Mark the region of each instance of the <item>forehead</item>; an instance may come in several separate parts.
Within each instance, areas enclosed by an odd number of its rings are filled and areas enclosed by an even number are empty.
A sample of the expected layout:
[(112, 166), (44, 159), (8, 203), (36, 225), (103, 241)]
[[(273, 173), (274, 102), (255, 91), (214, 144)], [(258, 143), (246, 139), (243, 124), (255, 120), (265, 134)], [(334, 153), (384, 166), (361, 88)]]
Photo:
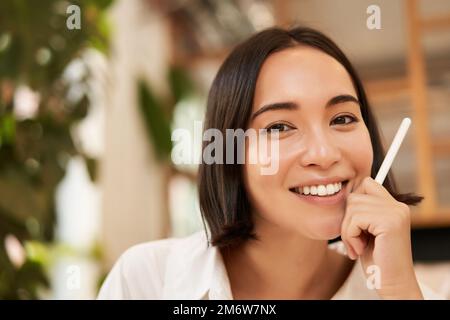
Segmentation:
[(317, 49), (304, 46), (296, 46), (273, 54), (268, 57), (264, 63), (258, 76), (255, 93), (254, 106), (258, 106), (262, 103), (271, 103), (290, 100), (306, 103), (320, 103), (327, 100), (331, 97), (340, 94), (349, 94), (356, 95), (350, 76), (343, 66), (336, 60), (327, 54)]

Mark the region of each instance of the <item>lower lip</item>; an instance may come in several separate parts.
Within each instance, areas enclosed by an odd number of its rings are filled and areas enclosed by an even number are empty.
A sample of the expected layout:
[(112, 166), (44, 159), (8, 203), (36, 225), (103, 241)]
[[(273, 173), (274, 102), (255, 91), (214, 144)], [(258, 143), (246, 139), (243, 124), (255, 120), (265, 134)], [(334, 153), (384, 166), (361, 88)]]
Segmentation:
[(332, 206), (335, 205), (342, 203), (345, 199), (346, 192), (346, 188), (348, 184), (348, 182), (344, 184), (339, 192), (334, 194), (330, 196), (317, 196), (300, 194), (294, 193), (294, 194), (302, 200), (316, 205)]

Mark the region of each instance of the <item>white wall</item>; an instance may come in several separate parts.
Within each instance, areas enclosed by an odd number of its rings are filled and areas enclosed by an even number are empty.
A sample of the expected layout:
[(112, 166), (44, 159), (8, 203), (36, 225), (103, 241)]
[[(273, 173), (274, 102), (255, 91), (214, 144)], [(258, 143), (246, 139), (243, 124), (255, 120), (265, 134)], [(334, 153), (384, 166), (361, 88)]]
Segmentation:
[(150, 81), (153, 91), (160, 95), (167, 91), (166, 78), (169, 56), (168, 29), (163, 19), (154, 13), (145, 1), (135, 0), (119, 0), (112, 9), (113, 31), (111, 63), (111, 77), (108, 92), (109, 103), (106, 109), (105, 148), (104, 158), (101, 163), (101, 180), (103, 196), (102, 223), (102, 242), (107, 266), (111, 266), (121, 253), (134, 244), (164, 237), (168, 234), (169, 217), (167, 211), (167, 204), (161, 200), (165, 198), (164, 171), (162, 166), (158, 164), (145, 132), (145, 127), (137, 103), (136, 89), (137, 79), (140, 74)]

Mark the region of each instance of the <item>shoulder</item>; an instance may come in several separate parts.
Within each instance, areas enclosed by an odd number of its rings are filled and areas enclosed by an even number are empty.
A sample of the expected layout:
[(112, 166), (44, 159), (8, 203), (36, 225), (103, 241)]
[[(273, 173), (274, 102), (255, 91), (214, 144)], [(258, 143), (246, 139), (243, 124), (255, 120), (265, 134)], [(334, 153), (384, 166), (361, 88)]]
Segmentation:
[(442, 296), (437, 293), (432, 289), (420, 281), (418, 281), (419, 286), (422, 292), (422, 293), (424, 300), (445, 300), (445, 297)]
[(168, 238), (144, 243), (133, 246), (124, 252), (119, 259), (119, 263), (121, 263), (124, 271), (128, 274), (136, 273), (142, 275), (143, 273), (151, 271), (153, 275), (155, 271), (159, 271), (158, 275), (162, 276), (167, 260), (174, 256), (180, 257), (191, 254), (196, 251), (201, 251), (207, 248), (207, 240), (204, 231), (200, 231), (188, 236), (177, 238)]
[(124, 252), (116, 262), (104, 282), (98, 296), (99, 299), (158, 299), (163, 295), (164, 281), (167, 277), (167, 272), (173, 269), (174, 265), (170, 260), (175, 257), (182, 258), (187, 253), (197, 250), (205, 249), (207, 245), (206, 236), (203, 230), (182, 238), (171, 238), (153, 241), (132, 246)]

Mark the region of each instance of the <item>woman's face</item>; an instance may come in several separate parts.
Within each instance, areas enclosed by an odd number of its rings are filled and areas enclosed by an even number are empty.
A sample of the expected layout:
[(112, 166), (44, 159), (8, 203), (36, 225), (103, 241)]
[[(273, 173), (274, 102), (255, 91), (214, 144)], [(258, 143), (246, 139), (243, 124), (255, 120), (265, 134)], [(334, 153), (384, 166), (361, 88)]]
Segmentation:
[[(258, 130), (267, 129), (268, 143), (273, 143), (275, 139), (279, 142), (278, 169), (275, 174), (263, 175), (260, 163), (250, 164), (247, 156), (259, 146), (259, 142), (246, 144), (246, 161), (244, 167), (244, 178), (247, 191), (252, 205), (256, 231), (261, 223), (279, 227), (284, 232), (293, 232), (314, 239), (331, 239), (339, 236), (341, 224), (344, 215), (347, 195), (365, 177), (370, 175), (373, 156), (370, 136), (361, 114), (356, 93), (349, 75), (343, 66), (332, 57), (314, 48), (297, 46), (273, 54), (264, 62), (257, 81), (251, 120), (248, 127)], [(278, 128), (278, 136), (270, 132)]]

